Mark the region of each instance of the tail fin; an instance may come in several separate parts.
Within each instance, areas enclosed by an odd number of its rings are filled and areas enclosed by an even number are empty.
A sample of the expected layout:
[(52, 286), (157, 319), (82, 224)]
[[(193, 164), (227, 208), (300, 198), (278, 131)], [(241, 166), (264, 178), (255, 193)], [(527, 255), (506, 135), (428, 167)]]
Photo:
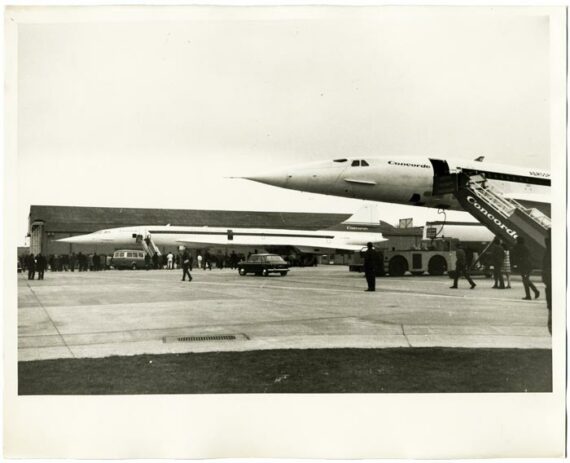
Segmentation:
[(358, 209), (354, 214), (343, 223), (356, 223), (379, 224), (380, 222), (380, 214), (378, 208), (378, 204), (373, 202), (364, 202), (363, 206)]
[(385, 225), (381, 222), (378, 210), (378, 205), (374, 203), (365, 202), (363, 206), (359, 209), (350, 217), (342, 223), (327, 228), (327, 230), (336, 231), (369, 232), (377, 232)]

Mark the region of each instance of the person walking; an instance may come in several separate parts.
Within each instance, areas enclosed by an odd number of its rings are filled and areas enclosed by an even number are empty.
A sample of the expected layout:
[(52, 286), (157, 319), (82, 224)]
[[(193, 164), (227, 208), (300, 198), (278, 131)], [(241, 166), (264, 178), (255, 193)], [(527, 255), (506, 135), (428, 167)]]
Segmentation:
[(182, 256), (182, 264), (183, 274), (182, 281), (185, 281), (186, 275), (188, 276), (188, 282), (192, 281), (192, 277), (189, 270), (190, 266), (190, 257), (189, 252), (185, 250)]
[(38, 274), (38, 280), (43, 280), (44, 278), (44, 273), (47, 267), (47, 260), (40, 252), (36, 257), (36, 266)]
[(466, 262), (466, 255), (462, 244), (458, 243), (456, 247), (456, 265), (453, 286), (449, 287), (452, 289), (458, 289), (458, 280), (460, 276), (464, 276), (470, 284), (472, 290), (477, 286), (471, 278), (469, 273), (469, 269)]
[(28, 280), (34, 280), (35, 276), (36, 266), (35, 258), (33, 253), (32, 253), (27, 256), (26, 263), (26, 264), (28, 271)]
[(525, 292), (525, 296), (522, 300), (531, 300), (530, 291), (532, 288), (536, 300), (539, 296), (540, 292), (530, 280), (530, 274), (532, 270), (532, 265), (528, 249), (522, 236), (517, 237), (517, 243), (513, 249), (513, 262), (517, 267), (518, 272), (521, 274), (523, 284)]
[(172, 252), (169, 252), (166, 257), (167, 261), (167, 268), (168, 270), (172, 270), (173, 268), (173, 260), (174, 256), (173, 256)]
[(501, 245), (499, 240), (496, 237), (490, 249), (493, 267), (494, 284), (491, 288), (498, 289), (505, 289), (505, 286), (502, 273), (502, 268), (505, 257), (505, 253), (504, 249)]
[(371, 292), (375, 292), (376, 272), (376, 267), (378, 259), (378, 255), (376, 251), (375, 251), (371, 242), (368, 242), (366, 251), (363, 252), (362, 255), (364, 259), (364, 271), (367, 283), (367, 288), (365, 291)]

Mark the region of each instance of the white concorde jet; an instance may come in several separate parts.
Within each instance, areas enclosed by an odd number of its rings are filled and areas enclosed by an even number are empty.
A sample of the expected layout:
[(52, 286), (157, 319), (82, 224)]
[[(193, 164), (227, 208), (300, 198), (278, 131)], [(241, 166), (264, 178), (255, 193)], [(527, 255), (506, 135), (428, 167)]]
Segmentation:
[(434, 175), (444, 175), (461, 171), (469, 175), (483, 174), (488, 183), (503, 193), (505, 197), (514, 199), (525, 206), (536, 208), (550, 217), (550, 189), (551, 177), (550, 172), (533, 168), (526, 168), (495, 164), (478, 161), (443, 159), (424, 157), (359, 157), (357, 158), (344, 158), (301, 165), (262, 175), (243, 177), (246, 179), (278, 187), (315, 193), (391, 203), (455, 210), (463, 210), (456, 198), (451, 194), (433, 195)]
[(359, 251), (369, 242), (378, 243), (386, 240), (381, 233), (374, 231), (377, 226), (366, 224), (355, 224), (344, 222), (338, 225), (322, 230), (299, 230), (277, 229), (204, 227), (148, 225), (107, 229), (88, 234), (56, 240), (65, 243), (88, 245), (143, 246), (143, 240), (147, 240), (147, 245), (152, 246), (151, 242), (158, 247), (166, 247), (182, 246), (201, 249), (212, 247), (221, 247), (238, 248), (243, 247), (264, 249), (273, 247), (290, 246), (304, 253), (320, 253), (324, 250), (336, 249), (350, 251)]

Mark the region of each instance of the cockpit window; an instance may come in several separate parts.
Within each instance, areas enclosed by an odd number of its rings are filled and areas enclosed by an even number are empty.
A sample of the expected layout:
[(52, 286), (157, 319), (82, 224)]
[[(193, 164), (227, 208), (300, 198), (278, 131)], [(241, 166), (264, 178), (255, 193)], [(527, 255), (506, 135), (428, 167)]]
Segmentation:
[(352, 167), (359, 166), (360, 166), (360, 162), (359, 160), (356, 160), (352, 161), (351, 165)]
[(341, 159), (336, 159), (332, 162), (342, 163), (347, 161), (347, 159), (345, 158)]
[(361, 160), (361, 166), (369, 166), (368, 162), (364, 160)]

